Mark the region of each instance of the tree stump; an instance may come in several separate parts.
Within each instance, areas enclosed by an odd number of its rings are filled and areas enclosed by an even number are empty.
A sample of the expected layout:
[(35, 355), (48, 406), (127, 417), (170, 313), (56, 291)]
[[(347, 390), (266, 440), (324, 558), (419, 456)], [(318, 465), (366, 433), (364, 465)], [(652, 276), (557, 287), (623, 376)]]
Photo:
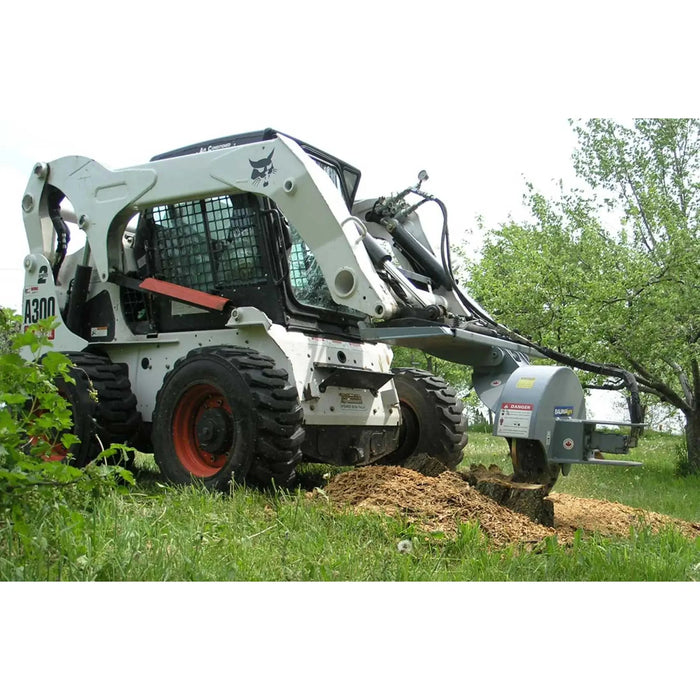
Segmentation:
[(499, 467), (492, 465), (487, 469), (484, 465), (472, 465), (469, 472), (457, 472), (461, 477), (480, 492), (504, 507), (527, 516), (533, 521), (549, 527), (554, 527), (554, 509), (553, 502), (547, 498), (544, 485), (517, 483), (511, 481), (511, 477), (502, 473)]

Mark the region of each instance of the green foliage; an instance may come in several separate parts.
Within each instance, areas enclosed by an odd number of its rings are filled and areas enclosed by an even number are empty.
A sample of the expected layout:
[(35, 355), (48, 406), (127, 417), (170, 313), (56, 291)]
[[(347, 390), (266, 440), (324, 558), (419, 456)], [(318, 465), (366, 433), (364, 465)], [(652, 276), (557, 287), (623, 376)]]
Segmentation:
[[(53, 378), (60, 376), (67, 381), (72, 381), (68, 375), (69, 359), (59, 353), (47, 352), (42, 363), (37, 360), (39, 353), (50, 345), (48, 335), (55, 325), (46, 319), (35, 327), (16, 335), (10, 344), (13, 351), (0, 355), (0, 401), (6, 406), (0, 417), (0, 493), (47, 481), (65, 482), (78, 476), (70, 465), (47, 460), (53, 452), (69, 448), (75, 439), (68, 431), (71, 426), (71, 413), (67, 402), (58, 394)], [(18, 352), (23, 348), (29, 348), (34, 356), (33, 360), (27, 361)]]
[(21, 317), (12, 310), (8, 308), (0, 307), (0, 353), (6, 353), (10, 351), (12, 346), (12, 341), (14, 337), (20, 330)]
[(482, 260), (470, 267), (470, 291), (503, 323), (545, 345), (581, 359), (623, 366), (636, 374), (643, 392), (682, 411), (688, 424), (687, 444), (691, 471), (700, 472), (700, 408), (700, 278), (700, 120), (639, 119), (630, 127), (600, 119), (574, 125), (581, 145), (574, 155), (576, 171), (583, 181), (582, 188), (561, 192), (559, 197), (550, 201), (530, 187), (527, 195), (532, 221), (510, 222), (486, 234)]
[(426, 370), (444, 379), (459, 392), (465, 392), (471, 385), (471, 367), (450, 362), (433, 356), (420, 350), (398, 346), (393, 348), (394, 357), (392, 367), (415, 367)]
[[(37, 503), (36, 492), (47, 494), (53, 489), (69, 486), (88, 491), (106, 488), (117, 479), (134, 480), (129, 472), (118, 467), (107, 465), (105, 460), (116, 452), (121, 446), (111, 446), (99, 456), (93, 464), (83, 471), (70, 464), (69, 450), (79, 439), (71, 433), (72, 415), (70, 405), (58, 391), (55, 382), (59, 378), (68, 383), (75, 383), (70, 374), (70, 360), (64, 355), (50, 350), (49, 336), (57, 324), (53, 319), (45, 319), (21, 332), (12, 332), (17, 323), (16, 319), (5, 316), (4, 329), (9, 330), (7, 341), (11, 351), (0, 354), (0, 405), (4, 406), (0, 414), (0, 509), (10, 509), (19, 528), (25, 508)], [(45, 496), (55, 500), (55, 495)]]
[(690, 475), (693, 473), (688, 456), (687, 443), (680, 443), (677, 445), (675, 458), (676, 470), (679, 476), (685, 477)]

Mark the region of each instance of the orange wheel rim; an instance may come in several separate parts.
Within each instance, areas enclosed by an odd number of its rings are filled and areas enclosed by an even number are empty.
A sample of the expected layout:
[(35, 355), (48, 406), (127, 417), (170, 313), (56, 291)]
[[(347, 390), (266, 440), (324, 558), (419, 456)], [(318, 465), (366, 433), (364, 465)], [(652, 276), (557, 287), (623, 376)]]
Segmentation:
[(174, 449), (179, 461), (186, 470), (194, 476), (202, 478), (214, 476), (226, 465), (234, 440), (234, 428), (231, 408), (221, 391), (213, 385), (201, 384), (188, 388), (182, 395), (174, 411), (172, 427)]

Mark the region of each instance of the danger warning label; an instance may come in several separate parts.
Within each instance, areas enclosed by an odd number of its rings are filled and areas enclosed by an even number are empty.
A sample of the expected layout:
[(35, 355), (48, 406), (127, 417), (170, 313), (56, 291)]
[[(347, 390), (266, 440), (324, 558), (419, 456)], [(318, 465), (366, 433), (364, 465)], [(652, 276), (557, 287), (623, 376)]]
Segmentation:
[(533, 411), (533, 404), (523, 403), (511, 403), (507, 402), (502, 404), (499, 414), (499, 421), (496, 435), (506, 437), (529, 437), (530, 427)]

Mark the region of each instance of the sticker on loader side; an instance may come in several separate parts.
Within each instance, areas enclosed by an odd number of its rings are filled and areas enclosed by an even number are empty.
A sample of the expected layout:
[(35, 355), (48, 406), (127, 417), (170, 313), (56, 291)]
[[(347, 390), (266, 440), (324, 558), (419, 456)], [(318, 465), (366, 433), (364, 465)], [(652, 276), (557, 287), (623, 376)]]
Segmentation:
[(362, 395), (358, 393), (340, 392), (340, 406), (342, 410), (359, 411), (364, 411), (365, 409), (364, 403)]
[(35, 297), (25, 300), (24, 308), (23, 323), (26, 325), (30, 325), (51, 316), (56, 316), (56, 304), (55, 297)]

